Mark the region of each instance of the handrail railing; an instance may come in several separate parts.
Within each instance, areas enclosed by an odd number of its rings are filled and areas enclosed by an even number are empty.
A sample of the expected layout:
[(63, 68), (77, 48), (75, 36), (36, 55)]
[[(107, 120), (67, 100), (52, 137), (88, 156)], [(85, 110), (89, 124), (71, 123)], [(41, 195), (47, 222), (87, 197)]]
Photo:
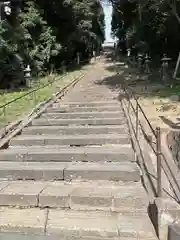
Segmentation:
[[(144, 111), (138, 101), (138, 99), (135, 94), (136, 94), (132, 89), (128, 87), (128, 88), (131, 92), (132, 93), (131, 96), (133, 96), (133, 97), (136, 102), (138, 108), (141, 112), (143, 115), (143, 116), (148, 124), (148, 125), (150, 128), (154, 136), (156, 137), (156, 133), (154, 129), (148, 119)], [(127, 88), (124, 88), (124, 91), (128, 97), (129, 101), (131, 99), (129, 98), (130, 96), (127, 90)], [(134, 112), (135, 112), (134, 106), (133, 106), (131, 102), (130, 103), (133, 108)]]
[[(162, 170), (163, 170), (168, 180), (170, 185), (173, 189), (174, 193), (177, 197), (178, 198), (178, 202), (180, 202), (180, 187), (171, 167), (171, 166), (168, 165), (168, 162), (165, 156), (162, 151), (161, 146), (161, 131), (160, 127), (157, 127), (154, 131), (154, 129), (146, 115), (142, 107), (139, 102), (135, 91), (130, 88), (125, 82), (121, 82), (121, 86), (125, 94), (125, 96), (128, 102), (128, 110), (129, 112), (131, 106), (132, 111), (135, 115), (135, 126), (133, 130), (135, 137), (135, 138), (138, 143), (139, 139), (139, 126), (144, 136), (148, 139), (148, 135), (145, 130), (141, 120), (140, 119), (139, 114), (140, 116), (140, 112), (148, 125), (155, 139), (156, 140), (152, 143), (148, 142), (149, 145), (153, 151), (156, 157), (157, 165), (157, 193), (157, 197), (161, 197), (162, 195)], [(133, 99), (135, 102), (135, 107), (132, 101)], [(176, 187), (177, 191), (176, 191), (174, 187)], [(175, 184), (176, 186), (173, 185)]]

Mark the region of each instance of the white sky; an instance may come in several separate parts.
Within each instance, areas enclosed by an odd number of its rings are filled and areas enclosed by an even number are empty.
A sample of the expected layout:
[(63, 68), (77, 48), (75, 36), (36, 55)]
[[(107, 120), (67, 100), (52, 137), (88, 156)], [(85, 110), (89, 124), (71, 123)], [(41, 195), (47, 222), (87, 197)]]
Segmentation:
[(103, 7), (105, 16), (105, 26), (106, 24), (105, 29), (105, 41), (113, 41), (112, 37), (111, 36), (111, 27), (112, 11), (112, 5), (108, 4), (109, 5), (103, 4), (102, 3)]

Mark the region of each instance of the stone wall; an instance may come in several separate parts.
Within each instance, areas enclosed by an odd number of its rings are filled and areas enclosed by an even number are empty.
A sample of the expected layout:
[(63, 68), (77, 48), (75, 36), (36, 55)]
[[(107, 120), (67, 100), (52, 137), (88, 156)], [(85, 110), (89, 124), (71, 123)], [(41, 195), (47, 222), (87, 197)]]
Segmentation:
[(176, 224), (172, 224), (174, 225), (170, 225), (168, 231), (168, 240), (180, 240), (180, 226)]

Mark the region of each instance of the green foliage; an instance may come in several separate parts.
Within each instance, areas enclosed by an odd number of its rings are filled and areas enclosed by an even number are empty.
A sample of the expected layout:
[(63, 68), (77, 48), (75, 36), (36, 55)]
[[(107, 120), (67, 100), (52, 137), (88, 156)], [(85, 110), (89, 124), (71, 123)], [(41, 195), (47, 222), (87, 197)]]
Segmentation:
[(24, 40), (21, 46), (22, 46), (24, 50), (26, 50), (27, 55), (29, 62), (39, 72), (42, 71), (45, 66), (49, 66), (52, 57), (58, 55), (61, 49), (61, 44), (57, 43), (56, 38), (54, 34), (52, 29), (43, 18), (41, 15), (41, 10), (32, 2), (26, 2), (22, 12), (19, 17), (20, 17), (21, 31), (23, 32)]
[(25, 66), (29, 64), (34, 74), (42, 74), (50, 71), (52, 66), (57, 70), (61, 67), (62, 63), (68, 64), (74, 62), (77, 56), (77, 52), (79, 52), (81, 60), (89, 59), (89, 57), (93, 49), (99, 49), (104, 39), (104, 15), (102, 7), (99, 0), (45, 0), (31, 0), (29, 1), (23, 0), (20, 6), (12, 4), (12, 14), (3, 21), (0, 27), (0, 87), (7, 87), (12, 84), (18, 86), (21, 82), (23, 85), (23, 71)]
[[(174, 2), (167, 0), (159, 0), (161, 1), (153, 0), (138, 1), (136, 0), (112, 0), (114, 8), (112, 23), (112, 30), (114, 34), (120, 39), (123, 35), (127, 38), (127, 42), (129, 46), (136, 45), (140, 42), (144, 42), (146, 43), (151, 54), (156, 54), (161, 55), (164, 53), (168, 53), (172, 57), (176, 59), (177, 55), (180, 50), (180, 44), (179, 46), (180, 36), (179, 32), (180, 30), (180, 25), (175, 14), (180, 12), (180, 1), (176, 0), (176, 5), (170, 5), (170, 2)], [(140, 13), (138, 3), (140, 3)]]

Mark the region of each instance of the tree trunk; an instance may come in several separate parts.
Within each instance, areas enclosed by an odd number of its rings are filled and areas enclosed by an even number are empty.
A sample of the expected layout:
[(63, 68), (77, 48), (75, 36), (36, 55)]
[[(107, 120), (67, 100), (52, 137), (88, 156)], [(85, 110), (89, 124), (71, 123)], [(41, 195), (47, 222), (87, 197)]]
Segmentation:
[(179, 67), (180, 61), (180, 51), (178, 57), (176, 64), (175, 70), (173, 75), (173, 79), (175, 79), (176, 78)]

